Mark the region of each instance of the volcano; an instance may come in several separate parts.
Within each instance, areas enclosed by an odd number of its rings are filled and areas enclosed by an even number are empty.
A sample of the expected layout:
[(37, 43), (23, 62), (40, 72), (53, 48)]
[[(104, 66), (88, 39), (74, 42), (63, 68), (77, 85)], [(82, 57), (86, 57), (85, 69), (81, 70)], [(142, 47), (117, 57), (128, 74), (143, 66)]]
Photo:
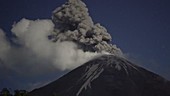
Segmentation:
[(28, 93), (29, 96), (170, 96), (170, 82), (162, 77), (128, 61), (123, 55), (123, 53), (120, 48), (118, 48), (115, 44), (111, 44), (112, 39), (111, 35), (107, 32), (106, 28), (102, 26), (98, 23), (94, 23), (89, 15), (88, 10), (85, 4), (82, 0), (70, 0), (55, 10), (54, 11), (52, 17), (52, 21), (55, 26), (54, 31), (51, 36), (51, 40), (55, 42), (69, 41), (73, 42), (77, 45), (79, 50), (80, 48), (84, 52), (95, 52), (100, 53), (104, 51), (109, 54), (103, 54), (89, 60), (85, 63), (81, 65), (62, 77), (55, 81), (43, 87), (34, 90)]
[(29, 93), (29, 96), (170, 96), (170, 81), (167, 80), (158, 75), (151, 72), (145, 69), (130, 62), (124, 58), (112, 55), (105, 55), (90, 61), (79, 67), (70, 72), (57, 80), (43, 87), (34, 90)]

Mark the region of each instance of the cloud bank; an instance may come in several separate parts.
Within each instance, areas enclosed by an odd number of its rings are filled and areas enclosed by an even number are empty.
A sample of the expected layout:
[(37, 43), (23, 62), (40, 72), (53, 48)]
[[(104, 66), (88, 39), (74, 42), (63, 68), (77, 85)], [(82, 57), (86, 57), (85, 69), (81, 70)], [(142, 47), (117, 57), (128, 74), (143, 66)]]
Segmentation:
[(77, 44), (71, 41), (59, 41), (55, 42), (51, 41), (48, 37), (53, 31), (54, 29), (54, 25), (51, 20), (34, 20), (36, 21), (26, 19), (22, 19), (22, 20), (15, 24), (11, 30), (16, 36), (17, 37), (14, 41), (20, 46), (15, 46), (10, 44), (10, 42), (8, 42), (2, 29), (0, 31), (0, 69), (2, 68), (1, 75), (0, 81), (7, 77), (2, 77), (5, 75), (12, 75), (8, 72), (12, 72), (19, 76), (24, 77), (30, 77), (39, 76), (43, 74), (46, 75), (46, 74), (54, 71), (58, 71), (71, 70), (98, 56), (100, 56), (104, 53), (91, 52), (87, 51), (85, 52), (81, 49), (78, 48)]
[(6, 39), (3, 31), (1, 30), (0, 34), (1, 38), (0, 45), (1, 45), (0, 50), (0, 54), (1, 61), (5, 63), (4, 65), (8, 64), (8, 66), (13, 66), (18, 65), (16, 66), (26, 65), (27, 63), (28, 69), (30, 65), (31, 66), (36, 70), (37, 68), (33, 65), (37, 66), (36, 63), (41, 63), (37, 65), (43, 67), (44, 65), (46, 69), (47, 66), (55, 67), (58, 70), (70, 70), (88, 61), (94, 57), (102, 54), (103, 53), (91, 52), (84, 52), (84, 51), (80, 49), (79, 50), (77, 45), (73, 42), (69, 41), (60, 41), (54, 42), (50, 41), (48, 37), (53, 30), (54, 26), (54, 25), (51, 20), (34, 20), (36, 21), (25, 19), (23, 19), (14, 25), (11, 31), (17, 36), (15, 42), (21, 46), (10, 46), (9, 42)]

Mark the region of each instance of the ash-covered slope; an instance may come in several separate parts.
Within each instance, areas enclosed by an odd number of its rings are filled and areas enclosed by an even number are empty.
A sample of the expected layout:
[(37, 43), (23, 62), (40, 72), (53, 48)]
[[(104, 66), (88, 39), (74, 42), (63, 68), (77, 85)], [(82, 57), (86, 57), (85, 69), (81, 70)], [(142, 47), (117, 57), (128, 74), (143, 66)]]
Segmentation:
[(33, 90), (33, 91), (29, 93), (29, 96), (170, 96), (170, 82), (159, 76), (138, 66), (135, 65), (123, 58), (118, 57), (111, 55), (105, 55), (89, 62), (79, 67), (57, 80), (41, 88)]

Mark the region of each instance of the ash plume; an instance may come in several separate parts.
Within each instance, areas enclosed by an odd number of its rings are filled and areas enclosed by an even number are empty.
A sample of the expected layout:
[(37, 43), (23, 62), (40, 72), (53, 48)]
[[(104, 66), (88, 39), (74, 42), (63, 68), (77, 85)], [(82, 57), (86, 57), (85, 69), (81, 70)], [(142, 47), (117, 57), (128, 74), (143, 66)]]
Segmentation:
[(105, 28), (98, 23), (95, 24), (92, 20), (92, 19), (89, 15), (88, 10), (85, 4), (80, 0), (69, 0), (69, 1), (60, 7), (59, 7), (55, 10), (54, 11), (52, 16), (52, 20), (55, 25), (55, 30), (52, 36), (54, 41), (72, 41), (78, 44), (79, 48), (83, 49), (85, 51), (100, 52), (104, 51), (115, 55), (122, 55), (122, 54), (121, 50), (114, 45), (110, 44), (111, 40), (112, 40), (111, 35), (107, 32), (106, 28)]

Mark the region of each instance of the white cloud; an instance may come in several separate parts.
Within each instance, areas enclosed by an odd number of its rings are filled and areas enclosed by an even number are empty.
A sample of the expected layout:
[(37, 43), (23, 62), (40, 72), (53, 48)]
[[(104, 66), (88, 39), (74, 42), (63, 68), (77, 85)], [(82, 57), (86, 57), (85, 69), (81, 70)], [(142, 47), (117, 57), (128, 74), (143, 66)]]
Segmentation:
[(79, 49), (78, 48), (76, 44), (70, 41), (66, 41), (62, 42), (61, 41), (53, 42), (48, 39), (48, 37), (54, 29), (54, 25), (51, 20), (34, 20), (36, 21), (26, 19), (22, 19), (22, 20), (15, 24), (11, 30), (17, 37), (15, 41), (17, 43), (21, 45), (22, 46), (18, 46), (10, 45), (9, 43), (5, 37), (3, 30), (0, 30), (0, 59), (4, 63), (0, 64), (0, 69), (6, 68), (4, 69), (6, 70), (1, 70), (1, 74), (2, 76), (0, 78), (7, 77), (5, 76), (14, 77), (12, 74), (13, 73), (17, 76), (25, 78), (31, 78), (36, 76), (36, 77), (48, 74), (51, 72), (58, 71), (70, 70), (75, 68), (96, 57), (102, 55), (102, 53), (90, 52), (84, 52), (83, 50)]
[(16, 43), (18, 43), (22, 46), (14, 46), (10, 45), (8, 41), (6, 39), (3, 31), (1, 29), (0, 32), (0, 46), (1, 44), (0, 51), (0, 58), (3, 63), (1, 64), (0, 65), (1, 68), (5, 68), (6, 69), (1, 71), (2, 75), (11, 75), (8, 71), (13, 72), (17, 75), (22, 77), (22, 76), (26, 78), (30, 77), (39, 76), (43, 74), (47, 74), (51, 72), (58, 71), (70, 70), (75, 68), (92, 59), (98, 56), (102, 55), (102, 53), (90, 52), (84, 52), (83, 50), (79, 49), (78, 48), (76, 44), (70, 41), (66, 41), (62, 42), (58, 41), (57, 42), (53, 42), (48, 39), (48, 35), (54, 30), (54, 25), (51, 20), (34, 20), (36, 21), (26, 19), (22, 19), (22, 20), (15, 24), (12, 29), (11, 31), (17, 36), (16, 41)]

